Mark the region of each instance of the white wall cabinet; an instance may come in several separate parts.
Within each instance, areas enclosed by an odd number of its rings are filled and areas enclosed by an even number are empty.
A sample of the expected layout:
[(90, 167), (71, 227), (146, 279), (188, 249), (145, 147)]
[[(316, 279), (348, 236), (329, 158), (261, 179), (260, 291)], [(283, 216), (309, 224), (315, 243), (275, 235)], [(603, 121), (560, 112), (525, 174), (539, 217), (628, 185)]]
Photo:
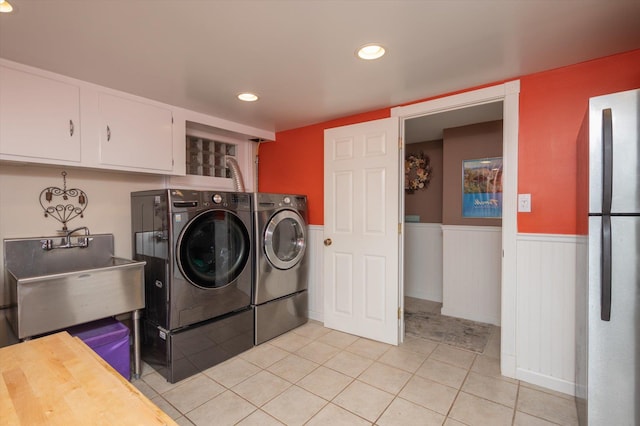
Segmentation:
[(173, 155), (172, 114), (171, 110), (150, 104), (104, 93), (99, 93), (100, 134), (99, 139), (99, 163), (105, 165), (120, 166), (162, 171), (170, 173), (173, 169)]
[[(237, 144), (236, 158), (244, 175), (246, 190), (253, 190), (253, 139), (275, 140), (275, 133), (157, 102), (0, 58), (0, 161), (57, 165), (147, 173), (190, 179), (186, 174), (186, 134), (195, 128), (205, 130)], [(201, 176), (197, 186), (233, 189), (231, 179)]]
[(184, 173), (184, 166), (174, 168), (174, 154), (185, 149), (184, 136), (174, 137), (173, 120), (171, 107), (37, 69), (4, 61), (0, 66), (0, 160), (27, 162), (165, 174)]
[(80, 88), (75, 85), (7, 67), (0, 65), (0, 152), (1, 158), (26, 157), (35, 162), (45, 162), (49, 160), (76, 163), (81, 162), (80, 117)]

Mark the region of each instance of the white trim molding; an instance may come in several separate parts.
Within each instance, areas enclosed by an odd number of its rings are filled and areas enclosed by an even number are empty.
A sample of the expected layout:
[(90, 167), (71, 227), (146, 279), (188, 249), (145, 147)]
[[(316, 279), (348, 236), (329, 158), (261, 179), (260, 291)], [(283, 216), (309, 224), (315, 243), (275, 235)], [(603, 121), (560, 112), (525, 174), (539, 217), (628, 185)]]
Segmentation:
[[(400, 107), (392, 108), (390, 114), (403, 120), (450, 110), (456, 110), (471, 106), (495, 102), (503, 102), (503, 191), (502, 236), (501, 299), (501, 371), (503, 375), (514, 378), (516, 374), (516, 325), (517, 303), (517, 224), (518, 150), (519, 104), (520, 80), (513, 80), (506, 83)], [(404, 125), (400, 126), (404, 133)]]

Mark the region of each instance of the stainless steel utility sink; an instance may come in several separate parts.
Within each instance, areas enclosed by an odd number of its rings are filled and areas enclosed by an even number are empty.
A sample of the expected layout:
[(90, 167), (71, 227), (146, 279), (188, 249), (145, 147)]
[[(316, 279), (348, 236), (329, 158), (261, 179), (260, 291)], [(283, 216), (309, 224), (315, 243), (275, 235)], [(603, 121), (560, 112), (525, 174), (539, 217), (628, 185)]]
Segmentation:
[(89, 255), (90, 256), (75, 256), (70, 259), (63, 259), (59, 264), (43, 262), (27, 267), (8, 268), (9, 270), (21, 283), (40, 281), (47, 281), (62, 277), (86, 274), (98, 274), (109, 270), (118, 269), (132, 265), (137, 266), (140, 262), (128, 259), (111, 256), (103, 258)]
[(5, 267), (5, 281), (10, 293), (10, 306), (7, 318), (18, 338), (23, 339), (75, 325), (144, 308), (144, 262), (113, 257), (113, 234), (101, 234), (70, 238), (87, 239), (87, 247), (74, 247), (55, 249), (44, 249), (43, 241), (57, 241), (60, 237), (4, 239)]

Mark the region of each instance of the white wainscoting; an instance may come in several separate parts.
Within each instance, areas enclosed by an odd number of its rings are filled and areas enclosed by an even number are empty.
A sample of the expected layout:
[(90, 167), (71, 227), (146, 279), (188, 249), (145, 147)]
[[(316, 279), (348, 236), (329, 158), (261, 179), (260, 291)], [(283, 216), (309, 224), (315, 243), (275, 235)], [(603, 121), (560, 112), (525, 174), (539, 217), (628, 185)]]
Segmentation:
[(412, 223), (405, 223), (404, 271), (404, 292), (405, 296), (429, 300), (442, 303), (443, 297), (443, 261), (442, 224)]
[(501, 258), (502, 236), (500, 227), (443, 225), (443, 299), (442, 314), (491, 324), (500, 325), (501, 299)]
[(587, 267), (579, 251), (587, 248), (587, 237), (537, 234), (519, 234), (517, 238), (517, 274), (516, 377), (524, 381), (569, 394), (574, 394), (575, 372), (575, 292), (577, 279), (583, 276)]
[(324, 321), (323, 315), (324, 309), (324, 294), (323, 257), (324, 239), (323, 226), (317, 225), (308, 225), (307, 253), (308, 269), (309, 318), (315, 320), (322, 322)]

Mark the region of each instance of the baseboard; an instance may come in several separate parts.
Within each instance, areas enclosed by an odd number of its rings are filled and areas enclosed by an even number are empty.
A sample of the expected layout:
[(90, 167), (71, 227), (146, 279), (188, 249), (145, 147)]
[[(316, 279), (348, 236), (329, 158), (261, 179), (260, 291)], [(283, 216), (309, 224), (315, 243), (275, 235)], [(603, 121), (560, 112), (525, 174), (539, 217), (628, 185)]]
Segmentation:
[(308, 314), (308, 318), (312, 320), (315, 320), (320, 322), (324, 322), (323, 313), (321, 312), (313, 311), (309, 310)]
[(422, 291), (418, 291), (414, 289), (415, 290), (407, 291), (405, 292), (404, 296), (414, 298), (442, 303), (442, 300), (438, 300), (437, 301), (438, 297), (433, 295), (434, 294), (429, 294), (429, 292)]
[(560, 379), (544, 375), (528, 370), (518, 368), (516, 371), (516, 379), (523, 381), (572, 396), (575, 396), (575, 383)]
[(467, 311), (461, 312), (456, 310), (448, 309), (448, 307), (443, 304), (441, 314), (447, 316), (460, 318), (465, 319), (472, 321), (490, 324), (500, 327), (501, 325), (499, 319), (492, 317), (488, 315), (469, 315)]
[(501, 355), (501, 373), (503, 376), (515, 379), (516, 377), (516, 361), (515, 356), (501, 352), (500, 357)]

